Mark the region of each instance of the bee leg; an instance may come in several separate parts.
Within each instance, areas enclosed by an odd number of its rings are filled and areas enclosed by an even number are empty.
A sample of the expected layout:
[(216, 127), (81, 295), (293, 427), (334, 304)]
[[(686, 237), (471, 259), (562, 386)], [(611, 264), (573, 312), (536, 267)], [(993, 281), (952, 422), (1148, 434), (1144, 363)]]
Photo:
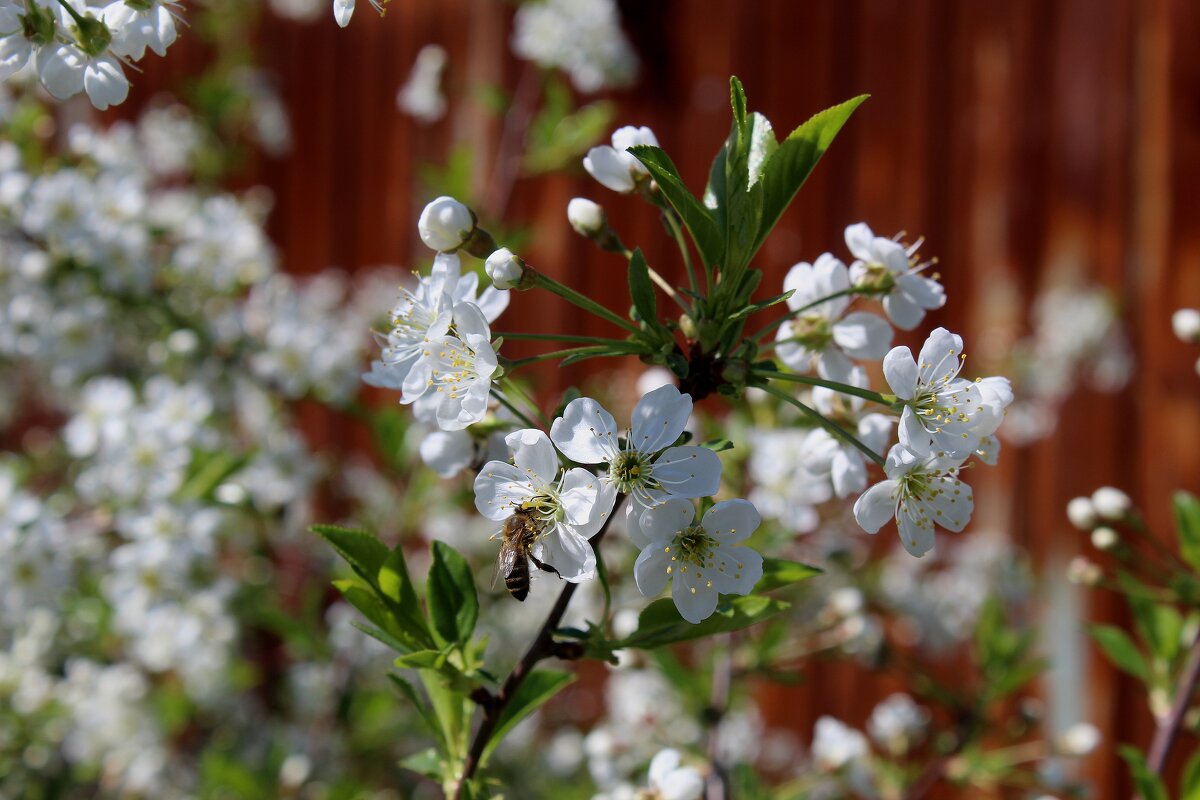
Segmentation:
[(558, 571), (554, 568), (531, 555), (530, 559), (540, 570), (558, 575), (559, 575)]

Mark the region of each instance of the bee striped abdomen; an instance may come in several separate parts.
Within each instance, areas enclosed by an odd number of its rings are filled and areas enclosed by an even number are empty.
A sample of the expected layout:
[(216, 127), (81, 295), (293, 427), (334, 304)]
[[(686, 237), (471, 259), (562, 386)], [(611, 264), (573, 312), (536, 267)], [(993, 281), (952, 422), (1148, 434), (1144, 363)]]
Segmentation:
[(529, 564), (527, 558), (518, 558), (514, 563), (511, 570), (505, 577), (505, 585), (512, 596), (519, 601), (523, 601), (528, 595), (530, 584)]

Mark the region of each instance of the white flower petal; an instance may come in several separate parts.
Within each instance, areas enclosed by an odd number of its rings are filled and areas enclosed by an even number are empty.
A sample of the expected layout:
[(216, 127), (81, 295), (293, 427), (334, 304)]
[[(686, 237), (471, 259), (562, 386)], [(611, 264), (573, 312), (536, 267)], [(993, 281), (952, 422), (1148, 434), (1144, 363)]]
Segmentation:
[(697, 578), (695, 570), (689, 567), (686, 572), (682, 566), (672, 574), (672, 597), (682, 617), (693, 624), (697, 624), (712, 615), (716, 608), (718, 600), (718, 592), (715, 586), (710, 586), (708, 581)]
[(902, 400), (909, 400), (914, 397), (918, 379), (918, 368), (908, 347), (902, 345), (891, 349), (884, 357), (882, 366), (885, 377), (893, 393)]
[(580, 397), (568, 403), (561, 417), (553, 422), (550, 433), (551, 439), (561, 452), (573, 461), (583, 464), (599, 464), (610, 460), (619, 450), (616, 422), (610, 413), (592, 398)]
[(761, 516), (752, 503), (743, 499), (721, 501), (708, 510), (703, 519), (703, 527), (706, 533), (724, 544), (733, 544), (743, 541), (757, 529), (761, 522)]
[(643, 549), (636, 561), (634, 568), (635, 580), (642, 595), (646, 597), (657, 597), (662, 593), (671, 575), (666, 571), (673, 565), (669, 549), (673, 549), (669, 543), (663, 542), (653, 542)]
[(487, 462), (474, 481), (475, 505), (480, 514), (493, 521), (502, 521), (512, 515), (515, 508), (536, 494), (536, 488), (528, 482), (526, 473), (516, 466), (500, 461)]
[(866, 533), (875, 534), (884, 525), (894, 517), (896, 509), (895, 493), (899, 490), (897, 482), (889, 479), (875, 484), (871, 487), (856, 500), (853, 511), (856, 520)]
[(722, 465), (719, 456), (712, 450), (697, 445), (667, 448), (653, 463), (650, 470), (650, 477), (660, 485), (670, 495), (686, 498), (708, 497), (717, 493), (720, 487)]
[(862, 359), (881, 359), (887, 354), (892, 338), (892, 328), (888, 323), (877, 315), (865, 312), (854, 312), (847, 315), (841, 320), (833, 325), (832, 332), (834, 342), (851, 357)]
[[(695, 520), (695, 510), (692, 501), (677, 497), (672, 497), (651, 508), (641, 510), (638, 529), (648, 542), (663, 542), (672, 540), (675, 535), (689, 526)], [(631, 509), (635, 505), (631, 502)]]
[(542, 539), (542, 551), (541, 560), (554, 568), (563, 579), (569, 582), (576, 583), (594, 578), (596, 564), (595, 553), (588, 540), (567, 526), (560, 523), (555, 525)]
[(763, 576), (763, 558), (756, 550), (745, 546), (719, 546), (714, 548), (713, 553), (715, 571), (705, 569), (705, 578), (712, 580), (716, 589), (722, 594), (749, 595)]
[(632, 415), (631, 438), (629, 445), (640, 452), (647, 454), (654, 453), (674, 443), (683, 432), (692, 409), (692, 400), (689, 394), (679, 392), (675, 385), (668, 384), (652, 391), (643, 396), (636, 405)]
[(884, 309), (888, 316), (897, 327), (903, 330), (912, 330), (919, 325), (924, 316), (924, 310), (903, 293), (893, 291), (884, 297), (883, 302)]
[(594, 529), (585, 533), (583, 529), (599, 528), (602, 521), (600, 517), (599, 501), (603, 484), (599, 479), (587, 470), (582, 468), (572, 468), (564, 475), (559, 491), (560, 503), (565, 515), (565, 520), (581, 534), (590, 536)]
[(631, 193), (636, 187), (636, 183), (630, 172), (629, 164), (616, 150), (608, 146), (601, 145), (591, 148), (583, 160), (583, 164), (588, 173), (607, 188), (620, 193)]
[(523, 429), (512, 432), (505, 437), (505, 441), (511, 450), (516, 467), (527, 474), (534, 485), (549, 485), (557, 478), (560, 466), (558, 456), (549, 439), (544, 432), (536, 429)]

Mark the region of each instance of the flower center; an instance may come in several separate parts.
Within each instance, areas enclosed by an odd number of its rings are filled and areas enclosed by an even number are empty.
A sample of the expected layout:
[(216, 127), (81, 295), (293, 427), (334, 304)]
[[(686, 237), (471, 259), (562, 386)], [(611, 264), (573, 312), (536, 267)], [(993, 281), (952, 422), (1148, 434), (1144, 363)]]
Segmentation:
[(887, 266), (879, 262), (865, 263), (865, 273), (859, 278), (859, 287), (869, 290), (873, 293), (886, 294), (895, 286), (895, 276)]
[(630, 493), (633, 488), (647, 485), (650, 479), (651, 469), (647, 458), (636, 450), (621, 451), (610, 464), (609, 471), (610, 478), (619, 491), (626, 494)]
[(677, 534), (674, 542), (681, 560), (698, 567), (710, 566), (712, 559), (711, 552), (716, 543), (714, 539), (706, 534), (702, 526), (694, 525)]
[(816, 352), (823, 351), (832, 343), (832, 325), (826, 317), (818, 313), (810, 312), (797, 317), (791, 324), (790, 330), (792, 335), (788, 338), (809, 350)]
[[(478, 376), (475, 364), (476, 352), (458, 338), (447, 337), (436, 344), (438, 348), (436, 363), (427, 386), (434, 387), (436, 392), (447, 392), (451, 399), (456, 399), (474, 383)], [(426, 350), (424, 355), (430, 355), (432, 351)]]
[(534, 495), (520, 504), (519, 511), (534, 516), (543, 524), (563, 521), (565, 514), (557, 497), (549, 491), (543, 491)]

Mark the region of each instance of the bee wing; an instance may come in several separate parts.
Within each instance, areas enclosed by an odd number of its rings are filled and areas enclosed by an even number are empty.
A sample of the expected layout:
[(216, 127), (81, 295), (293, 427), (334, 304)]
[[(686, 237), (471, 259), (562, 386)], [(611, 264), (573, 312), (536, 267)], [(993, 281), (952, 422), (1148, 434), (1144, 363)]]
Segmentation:
[(514, 547), (501, 545), (493, 572), (492, 583), (492, 588), (494, 589), (498, 580), (502, 575), (505, 579), (510, 575), (516, 563), (518, 556), (518, 550)]

